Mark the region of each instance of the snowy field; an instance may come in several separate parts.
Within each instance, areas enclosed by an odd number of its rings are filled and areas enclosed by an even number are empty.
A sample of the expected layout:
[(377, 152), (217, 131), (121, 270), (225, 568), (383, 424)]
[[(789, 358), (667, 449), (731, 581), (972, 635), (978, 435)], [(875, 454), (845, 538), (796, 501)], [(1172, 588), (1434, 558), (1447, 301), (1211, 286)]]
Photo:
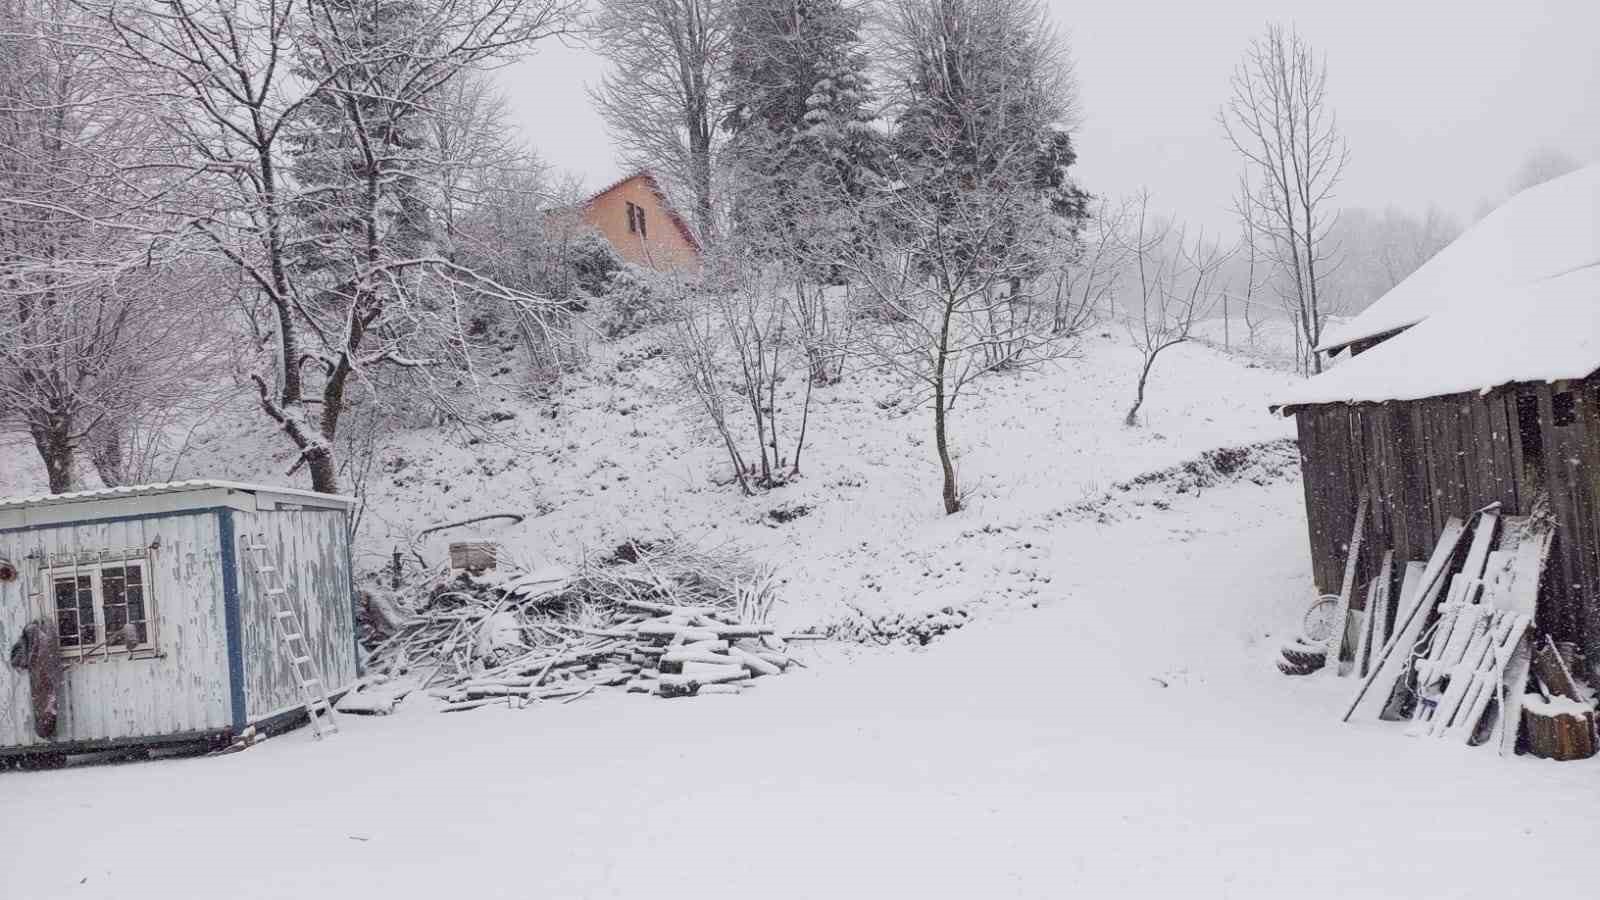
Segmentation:
[[(1172, 895), (1190, 897), (1496, 897), (1579, 884), (1573, 862), (1589, 854), (1600, 764), (1548, 764), (1410, 740), (1391, 728), (1339, 725), (1351, 680), (1283, 678), (1273, 666), (1280, 644), (1292, 635), (1310, 589), (1300, 487), (1290, 464), (1196, 491), (1159, 481), (1124, 492), (1117, 482), (1184, 463), (1209, 449), (1285, 438), (1292, 429), (1265, 409), (1288, 376), (1200, 347), (1177, 347), (1157, 370), (1145, 428), (1120, 426), (1135, 372), (1133, 352), (1109, 333), (1050, 371), (997, 380), (959, 408), (955, 432), (972, 503), (957, 517), (940, 516), (924, 411), (896, 412), (893, 384), (863, 372), (820, 398), (803, 480), (752, 500), (719, 483), (721, 459), (690, 424), (645, 336), (602, 348), (555, 400), (509, 404), (519, 441), (459, 447), (422, 432), (395, 449), (376, 494), (369, 560), (422, 523), (514, 508), (536, 513), (520, 527), (483, 532), (526, 558), (568, 558), (582, 547), (669, 533), (735, 542), (782, 569), (789, 624), (961, 606), (974, 622), (920, 650), (827, 643), (801, 651), (810, 668), (763, 680), (747, 694), (674, 700), (600, 693), (574, 703), (442, 715), (412, 699), (390, 718), (343, 717), (345, 732), (321, 744), (296, 731), (238, 755), (0, 775), (3, 898), (370, 897), (752, 897)], [(227, 476), (270, 480), (279, 460), (233, 451), (224, 433), (207, 438), (193, 464)], [(780, 525), (766, 514), (779, 505), (811, 511)]]
[(1263, 897), (1510, 897), (1580, 888), (1600, 786), (1596, 765), (1542, 763), (1407, 739), (1392, 728), (1340, 726), (1334, 713), (1352, 686), (1347, 680), (1279, 677), (1271, 663), (1307, 585), (1298, 484), (1219, 488), (1111, 525), (1037, 523), (1026, 532), (1056, 548), (1038, 604), (998, 613), (923, 650), (820, 649), (807, 670), (762, 682), (751, 694), (671, 702), (615, 694), (517, 712), (491, 709), (449, 717), (414, 708), (386, 719), (346, 719), (346, 732), (320, 744), (301, 731), (233, 756), (0, 776), (0, 813), (11, 825), (0, 852), (8, 898), (318, 897), (1060, 897), (1093, 890), (1104, 896)]

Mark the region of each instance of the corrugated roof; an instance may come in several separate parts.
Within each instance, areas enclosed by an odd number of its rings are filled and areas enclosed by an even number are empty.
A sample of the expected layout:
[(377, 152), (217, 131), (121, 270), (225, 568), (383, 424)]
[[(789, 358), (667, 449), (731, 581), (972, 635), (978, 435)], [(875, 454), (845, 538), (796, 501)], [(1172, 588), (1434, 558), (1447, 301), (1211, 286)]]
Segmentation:
[(1585, 267), (1526, 285), (1482, 291), (1482, 302), (1456, 303), (1371, 349), (1295, 386), (1278, 399), (1273, 408), (1331, 403), (1401, 401), (1491, 389), (1511, 383), (1548, 382), (1585, 378), (1600, 370), (1600, 257), (1598, 253)]
[(126, 486), (26, 497), (0, 498), (0, 510), (28, 507), (49, 506), (110, 499), (219, 489), (251, 493), (269, 493), (278, 495), (304, 497), (325, 502), (341, 502), (347, 505), (355, 504), (355, 499), (349, 496), (324, 494), (303, 489), (215, 480), (185, 480), (174, 482)]
[(1600, 165), (1596, 164), (1521, 192), (1496, 209), (1365, 310), (1344, 323), (1326, 328), (1318, 349), (1326, 352), (1410, 326), (1444, 310), (1465, 304), (1496, 304), (1506, 288), (1529, 284), (1586, 266), (1600, 257)]

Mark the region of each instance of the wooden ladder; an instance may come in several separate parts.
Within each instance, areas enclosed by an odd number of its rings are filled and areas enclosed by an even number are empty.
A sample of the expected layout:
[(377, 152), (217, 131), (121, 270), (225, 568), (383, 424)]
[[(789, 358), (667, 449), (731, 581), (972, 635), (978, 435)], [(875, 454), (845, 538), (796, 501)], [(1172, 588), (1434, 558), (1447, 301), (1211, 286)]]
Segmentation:
[(306, 639), (303, 623), (296, 611), (288, 589), (263, 534), (241, 536), (241, 546), (258, 595), (272, 605), (272, 617), (280, 651), (287, 662), (300, 694), (315, 738), (338, 733), (339, 727), (322, 671)]

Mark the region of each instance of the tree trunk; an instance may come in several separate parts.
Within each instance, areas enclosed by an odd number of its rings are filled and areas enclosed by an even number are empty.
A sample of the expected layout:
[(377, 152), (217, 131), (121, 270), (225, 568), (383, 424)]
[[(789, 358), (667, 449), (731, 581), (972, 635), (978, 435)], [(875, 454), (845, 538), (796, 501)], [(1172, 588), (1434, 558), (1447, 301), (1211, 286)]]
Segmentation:
[(954, 514), (961, 509), (955, 472), (949, 451), (945, 394), (945, 376), (952, 318), (954, 309), (953, 304), (947, 302), (944, 311), (935, 365), (934, 380), (935, 431), (936, 447), (942, 469), (943, 481), (942, 496), (945, 514)]
[(128, 483), (124, 450), (124, 436), (122, 423), (107, 419), (98, 424), (91, 433), (89, 451), (91, 460), (103, 484), (107, 487), (116, 487)]
[(33, 419), (28, 426), (36, 448), (46, 469), (50, 493), (59, 494), (76, 490), (78, 484), (71, 433), (73, 418), (70, 413), (54, 412)]
[(306, 464), (311, 476), (313, 490), (319, 493), (338, 494), (338, 480), (336, 460), (330, 448), (322, 446), (305, 451)]
[(1154, 355), (1146, 359), (1137, 384), (1136, 400), (1126, 415), (1124, 422), (1126, 427), (1135, 427), (1139, 424), (1138, 413), (1145, 398), (1148, 377), (1154, 362)]

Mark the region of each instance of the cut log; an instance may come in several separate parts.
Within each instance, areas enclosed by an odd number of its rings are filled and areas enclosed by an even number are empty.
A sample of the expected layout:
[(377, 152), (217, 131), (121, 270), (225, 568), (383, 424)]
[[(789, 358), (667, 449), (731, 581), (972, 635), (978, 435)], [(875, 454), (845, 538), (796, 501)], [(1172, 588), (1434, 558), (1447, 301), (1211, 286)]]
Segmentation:
[(1594, 710), (1591, 705), (1561, 698), (1546, 702), (1536, 694), (1524, 695), (1522, 706), (1522, 722), (1530, 754), (1541, 758), (1564, 761), (1586, 759), (1595, 755), (1596, 751)]
[(755, 654), (736, 648), (729, 650), (729, 657), (740, 663), (755, 675), (774, 675), (781, 674), (783, 668), (773, 663), (768, 661)]

